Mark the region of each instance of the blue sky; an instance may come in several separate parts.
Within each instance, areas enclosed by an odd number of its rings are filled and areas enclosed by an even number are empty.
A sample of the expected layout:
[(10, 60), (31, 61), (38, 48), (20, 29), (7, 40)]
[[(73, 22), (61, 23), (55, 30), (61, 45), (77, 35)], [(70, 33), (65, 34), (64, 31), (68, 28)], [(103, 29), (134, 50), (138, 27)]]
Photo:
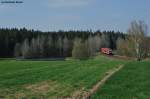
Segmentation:
[(141, 20), (145, 21), (148, 25), (150, 28), (150, 0), (22, 0), (25, 2), (22, 4), (0, 4), (0, 27), (17, 27), (19, 28), (26, 27), (30, 29), (36, 29), (44, 31), (65, 30), (85, 30), (89, 29), (96, 30), (100, 29), (101, 30), (110, 30), (121, 31), (126, 32), (127, 28), (128, 28), (131, 21), (136, 20)]

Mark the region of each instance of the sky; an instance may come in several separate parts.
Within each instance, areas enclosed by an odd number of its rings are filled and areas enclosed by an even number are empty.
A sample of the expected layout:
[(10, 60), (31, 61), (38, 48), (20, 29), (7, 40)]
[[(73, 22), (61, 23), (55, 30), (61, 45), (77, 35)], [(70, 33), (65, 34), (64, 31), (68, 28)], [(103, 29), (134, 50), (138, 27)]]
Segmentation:
[[(69, 30), (89, 30), (91, 29), (95, 31), (96, 30), (110, 30), (126, 32), (132, 20), (140, 20), (145, 21), (149, 28), (150, 26), (150, 0), (21, 0), (25, 3), (19, 4), (4, 4), (0, 3), (0, 27), (4, 27), (13, 28), (15, 27), (20, 28), (25, 27), (29, 29), (33, 29), (37, 30), (46, 31)], [(0, 1), (4, 1), (5, 0), (0, 0)]]

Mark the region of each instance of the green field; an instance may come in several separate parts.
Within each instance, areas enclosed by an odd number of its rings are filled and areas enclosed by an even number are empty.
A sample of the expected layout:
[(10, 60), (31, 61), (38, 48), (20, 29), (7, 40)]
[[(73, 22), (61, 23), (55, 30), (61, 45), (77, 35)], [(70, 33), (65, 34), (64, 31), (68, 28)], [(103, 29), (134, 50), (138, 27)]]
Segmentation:
[(121, 65), (125, 66), (106, 81), (106, 82), (96, 93), (92, 95), (92, 99), (150, 99), (150, 61), (148, 60), (143, 61), (139, 62), (135, 61), (126, 61), (120, 60), (113, 58), (109, 58), (105, 56), (98, 56), (93, 59), (85, 60), (77, 60), (69, 59), (65, 61), (17, 61), (13, 59), (0, 59), (0, 99), (60, 99), (64, 99), (73, 96), (77, 93), (88, 92), (92, 87), (94, 85), (102, 79), (106, 75), (109, 70), (116, 68)]
[(131, 62), (126, 64), (124, 68), (111, 77), (100, 90), (98, 90), (96, 94), (93, 95), (92, 99), (150, 99), (150, 61), (144, 61), (140, 62)]
[(8, 59), (10, 60), (0, 60), (0, 98), (16, 99), (26, 98), (31, 99), (45, 99), (49, 98), (50, 99), (63, 98), (68, 97), (72, 95), (76, 92), (84, 89), (88, 91), (91, 87), (104, 77), (104, 76), (108, 70), (118, 67), (120, 65), (125, 63), (124, 61), (112, 59), (102, 56), (95, 57), (97, 58), (86, 60), (76, 60), (56, 61), (19, 61)]

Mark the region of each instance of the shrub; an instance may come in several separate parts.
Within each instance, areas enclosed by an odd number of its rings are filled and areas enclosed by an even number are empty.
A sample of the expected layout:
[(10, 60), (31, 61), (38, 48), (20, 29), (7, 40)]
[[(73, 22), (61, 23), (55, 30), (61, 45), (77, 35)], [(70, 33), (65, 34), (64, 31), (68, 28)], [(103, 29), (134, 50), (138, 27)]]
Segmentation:
[(88, 46), (87, 42), (85, 42), (80, 39), (76, 39), (74, 42), (74, 44), (72, 52), (72, 57), (78, 59), (85, 59), (90, 57), (88, 50)]

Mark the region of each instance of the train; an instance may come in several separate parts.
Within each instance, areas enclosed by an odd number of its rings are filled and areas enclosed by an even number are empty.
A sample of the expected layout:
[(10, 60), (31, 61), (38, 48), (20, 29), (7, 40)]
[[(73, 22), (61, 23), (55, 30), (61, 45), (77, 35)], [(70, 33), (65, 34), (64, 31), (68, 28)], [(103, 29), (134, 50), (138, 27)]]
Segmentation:
[(107, 55), (113, 55), (112, 50), (113, 49), (107, 48), (102, 48), (101, 47), (100, 52)]

